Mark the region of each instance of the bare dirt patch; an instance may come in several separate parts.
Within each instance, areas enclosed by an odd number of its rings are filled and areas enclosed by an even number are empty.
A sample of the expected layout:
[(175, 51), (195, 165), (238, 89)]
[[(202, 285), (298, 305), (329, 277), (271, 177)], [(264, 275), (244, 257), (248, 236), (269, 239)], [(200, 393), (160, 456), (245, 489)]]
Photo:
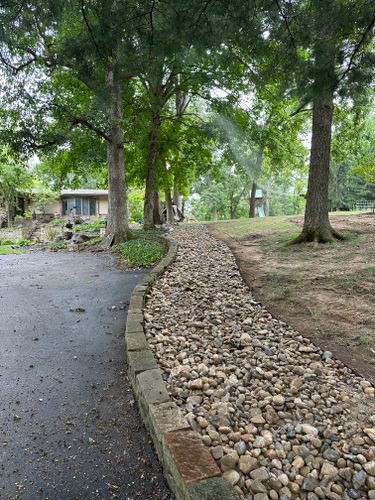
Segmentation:
[(211, 234), (228, 244), (234, 254), (243, 276), (256, 298), (264, 304), (272, 314), (295, 328), (325, 350), (330, 350), (356, 372), (375, 383), (375, 214), (362, 214), (360, 215), (338, 215), (331, 218), (333, 227), (349, 237), (344, 241), (316, 247), (312, 245), (289, 245), (285, 243), (298, 233), (303, 221), (302, 217), (287, 218), (288, 227), (283, 219), (283, 227), (278, 230), (276, 225), (261, 232), (258, 221), (253, 233), (249, 220), (247, 235), (243, 227), (236, 233), (232, 226), (237, 221), (231, 221), (231, 231), (225, 222), (209, 226)]

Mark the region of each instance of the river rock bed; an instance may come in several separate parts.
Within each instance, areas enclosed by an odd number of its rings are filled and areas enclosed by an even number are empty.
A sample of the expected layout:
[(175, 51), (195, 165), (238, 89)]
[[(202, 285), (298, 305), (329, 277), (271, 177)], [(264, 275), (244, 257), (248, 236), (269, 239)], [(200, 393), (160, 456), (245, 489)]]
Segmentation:
[(252, 296), (242, 279), (232, 254), (227, 246), (213, 238), (204, 226), (196, 225), (175, 229), (171, 235), (180, 244), (176, 261), (155, 284), (149, 293), (145, 311), (146, 336), (162, 370), (171, 396), (184, 412), (193, 429), (197, 430), (218, 464), (225, 478), (233, 484), (241, 498), (256, 500), (300, 498), (305, 499), (375, 499), (375, 390), (369, 382), (355, 374), (328, 352), (324, 352), (286, 324), (274, 318)]

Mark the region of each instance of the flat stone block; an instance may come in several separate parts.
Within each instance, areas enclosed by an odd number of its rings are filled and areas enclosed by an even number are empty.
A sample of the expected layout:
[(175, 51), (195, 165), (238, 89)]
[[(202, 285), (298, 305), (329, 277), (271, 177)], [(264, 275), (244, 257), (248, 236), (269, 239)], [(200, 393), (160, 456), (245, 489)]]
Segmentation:
[(199, 433), (190, 430), (188, 431), (179, 431), (166, 433), (164, 437), (164, 443), (170, 455), (171, 461), (167, 466), (173, 470), (174, 464), (184, 484), (213, 477), (220, 476), (221, 472), (208, 449), (203, 445)]
[(220, 477), (203, 480), (191, 483), (187, 487), (187, 491), (189, 500), (239, 500), (239, 497), (229, 482)]
[(147, 285), (143, 285), (139, 284), (134, 288), (133, 293), (138, 294), (143, 294), (143, 295), (147, 292), (148, 288), (148, 286)]
[(163, 403), (169, 401), (169, 396), (167, 392), (166, 387), (161, 375), (161, 371), (157, 368), (141, 372), (136, 378), (136, 390), (140, 397), (142, 403), (148, 406)]
[(128, 330), (126, 336), (126, 340), (127, 350), (130, 351), (135, 351), (148, 349), (149, 347), (148, 343), (144, 334), (143, 329), (139, 331), (135, 331), (129, 332)]
[(141, 321), (133, 319), (133, 318), (128, 316), (126, 323), (126, 334), (128, 335), (139, 332), (144, 332), (143, 324)]
[(190, 426), (184, 416), (182, 412), (175, 402), (170, 401), (170, 402), (150, 406), (150, 418), (157, 433), (160, 437), (166, 433), (179, 430), (191, 430)]
[(144, 318), (143, 311), (142, 309), (131, 309), (133, 310), (128, 310), (127, 317), (127, 322), (130, 321), (137, 322), (143, 325)]
[(157, 364), (155, 359), (150, 349), (144, 349), (142, 350), (128, 351), (127, 355), (129, 367), (129, 373), (131, 381), (134, 383), (136, 382), (136, 376), (141, 373), (149, 370), (158, 369)]
[(142, 310), (144, 305), (144, 296), (142, 295), (133, 293), (131, 297), (131, 298), (129, 306), (129, 311), (136, 309), (138, 309)]

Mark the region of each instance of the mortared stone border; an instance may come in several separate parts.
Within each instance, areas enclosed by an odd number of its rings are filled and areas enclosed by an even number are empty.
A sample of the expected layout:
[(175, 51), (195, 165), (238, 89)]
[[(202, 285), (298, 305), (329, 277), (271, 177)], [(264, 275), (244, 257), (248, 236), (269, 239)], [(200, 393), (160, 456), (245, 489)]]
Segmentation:
[(143, 311), (146, 293), (152, 284), (176, 258), (177, 252), (177, 243), (172, 239), (163, 239), (169, 246), (167, 254), (134, 289), (130, 301), (127, 317), (125, 335), (128, 366), (128, 376), (138, 404), (142, 418), (152, 438), (167, 481), (177, 500), (239, 500), (239, 497), (230, 483), (221, 477), (221, 472), (210, 452), (203, 444), (199, 433), (193, 431), (176, 403), (169, 397), (162, 373), (150, 348), (145, 336)]

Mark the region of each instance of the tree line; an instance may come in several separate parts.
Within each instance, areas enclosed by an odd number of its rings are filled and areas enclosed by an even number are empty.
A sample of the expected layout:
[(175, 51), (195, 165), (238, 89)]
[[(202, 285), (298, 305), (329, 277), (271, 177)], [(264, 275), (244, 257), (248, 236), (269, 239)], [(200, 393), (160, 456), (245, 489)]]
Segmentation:
[[(0, 114), (1, 142), (16, 154), (27, 156), (37, 151), (42, 159), (40, 170), (46, 179), (62, 184), (92, 177), (109, 186), (107, 245), (129, 238), (126, 185), (145, 186), (143, 225), (149, 229), (160, 222), (160, 192), (164, 195), (169, 219), (173, 200), (176, 204), (195, 180), (214, 178), (223, 166), (237, 165), (251, 191), (249, 212), (253, 212), (257, 180), (262, 176), (270, 179), (282, 171), (299, 172), (310, 158), (304, 227), (297, 241), (331, 241), (342, 236), (331, 227), (328, 216), (330, 167), (352, 162), (360, 175), (373, 180), (373, 120), (368, 110), (372, 100), (375, 10), (371, 0), (312, 0), (292, 2), (284, 0), (231, 0), (197, 1), (147, 0), (120, 2), (113, 0), (3, 0), (0, 5), (1, 110)], [(307, 155), (303, 134), (311, 129), (311, 149)]]

